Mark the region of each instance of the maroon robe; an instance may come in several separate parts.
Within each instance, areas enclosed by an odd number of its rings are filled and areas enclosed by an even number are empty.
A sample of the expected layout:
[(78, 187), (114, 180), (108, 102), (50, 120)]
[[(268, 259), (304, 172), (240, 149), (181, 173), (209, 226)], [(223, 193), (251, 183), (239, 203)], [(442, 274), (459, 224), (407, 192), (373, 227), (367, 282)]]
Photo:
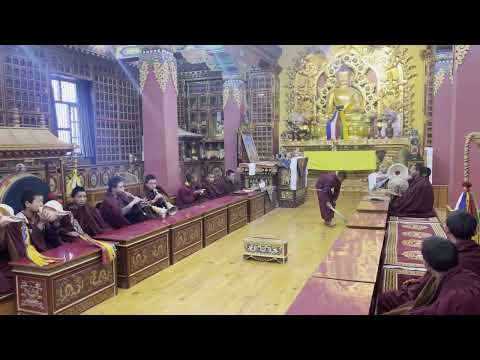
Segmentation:
[(236, 182), (232, 182), (231, 180), (226, 177), (223, 177), (216, 185), (217, 190), (223, 195), (227, 195), (233, 193), (233, 192), (241, 189), (241, 188), (240, 184)]
[[(431, 279), (431, 273), (427, 272), (418, 282), (400, 286), (398, 290), (390, 291), (380, 294), (378, 301), (378, 313), (381, 314), (393, 310), (409, 301), (415, 300), (425, 285)], [(461, 267), (471, 271), (480, 276), (480, 246), (476, 244), (473, 240), (457, 240), (455, 246), (458, 252), (458, 262)]]
[(26, 251), (21, 231), (22, 223), (10, 223), (4, 228), (0, 230), (0, 238), (1, 236), (0, 245), (0, 295), (8, 294), (15, 291), (14, 275), (8, 262), (17, 260), (26, 256)]
[(206, 181), (202, 184), (202, 188), (206, 190), (206, 197), (209, 199), (215, 199), (227, 194), (224, 194), (224, 189), (220, 184), (216, 182), (210, 183)]
[(112, 193), (107, 191), (104, 199), (101, 204), (99, 211), (101, 216), (105, 221), (108, 224), (115, 229), (123, 227), (132, 224), (122, 213), (122, 208), (129, 204), (125, 199), (119, 197), (115, 197)]
[[(78, 222), (83, 231), (89, 235), (94, 236), (103, 232), (110, 230), (111, 228), (105, 221), (100, 214), (97, 208), (92, 208), (88, 203), (83, 206), (79, 206), (75, 204), (69, 204), (65, 207), (67, 211), (71, 211), (74, 217)], [(66, 215), (64, 221), (70, 223), (70, 217)]]
[[(168, 201), (168, 195), (161, 187), (157, 185), (156, 189), (162, 196), (163, 194), (163, 199), (158, 200), (154, 203), (151, 205), (158, 207), (166, 208), (166, 206), (165, 202)], [(156, 196), (155, 192), (145, 187), (144, 186), (144, 191), (146, 199), (150, 201), (154, 199)]]
[(468, 270), (463, 268), (459, 265), (451, 269), (443, 275), (436, 293), (434, 300), (430, 304), (409, 310), (409, 315), (480, 315), (480, 276)]
[(335, 207), (335, 203), (338, 198), (340, 191), (341, 185), (340, 181), (334, 173), (327, 174), (322, 174), (318, 179), (315, 186), (317, 190), (317, 195), (321, 216), (326, 222), (330, 222), (334, 218), (334, 213), (331, 209), (327, 207), (327, 203), (330, 202), (334, 208)]
[(200, 195), (195, 193), (196, 187), (196, 186), (189, 187), (189, 186), (184, 185), (177, 191), (176, 206), (180, 209), (184, 209), (192, 206), (199, 202), (200, 198)]
[(433, 217), (437, 216), (433, 208), (434, 202), (434, 195), (433, 188), (428, 177), (419, 176), (418, 178), (414, 179), (411, 186), (410, 186), (402, 197), (398, 197), (393, 200), (390, 205), (390, 216), (424, 218)]
[(40, 229), (37, 224), (39, 223), (40, 219), (38, 214), (34, 214), (31, 218), (28, 218), (23, 211), (22, 212), (28, 220), (27, 226), (30, 232), (31, 244), (40, 252), (55, 248), (62, 244), (62, 241), (60, 231), (58, 224), (51, 224), (49, 223), (45, 224), (43, 229)]

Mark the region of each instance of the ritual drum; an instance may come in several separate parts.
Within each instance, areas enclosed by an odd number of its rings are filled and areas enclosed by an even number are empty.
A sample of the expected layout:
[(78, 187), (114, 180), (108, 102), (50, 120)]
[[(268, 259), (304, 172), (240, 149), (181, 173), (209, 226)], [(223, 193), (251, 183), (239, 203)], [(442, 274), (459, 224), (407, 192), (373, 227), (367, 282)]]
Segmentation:
[(23, 208), (21, 202), (22, 195), (26, 190), (30, 190), (41, 193), (46, 200), (49, 192), (49, 188), (48, 184), (38, 177), (29, 173), (19, 173), (17, 174), (10, 175), (0, 180), (0, 203), (4, 203), (12, 207), (15, 213), (20, 212)]

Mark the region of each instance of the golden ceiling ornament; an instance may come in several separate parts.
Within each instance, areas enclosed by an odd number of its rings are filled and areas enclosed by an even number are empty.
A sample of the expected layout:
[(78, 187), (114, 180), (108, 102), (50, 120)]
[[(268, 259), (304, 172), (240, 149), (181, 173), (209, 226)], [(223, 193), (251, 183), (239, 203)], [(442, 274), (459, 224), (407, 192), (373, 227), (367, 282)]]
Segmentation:
[(436, 96), (445, 78), (446, 74), (445, 70), (444, 69), (440, 69), (437, 73), (435, 73), (433, 81), (433, 95)]
[(459, 66), (463, 63), (465, 58), (469, 51), (471, 47), (471, 45), (454, 45), (454, 69), (455, 73), (457, 71)]
[(142, 61), (139, 71), (139, 75), (140, 87), (141, 92), (143, 92), (143, 90), (149, 71), (150, 64), (146, 61)]
[(140, 85), (142, 92), (148, 75), (152, 66), (156, 80), (162, 92), (165, 92), (169, 77), (174, 85), (175, 92), (178, 94), (177, 73), (176, 61), (172, 53), (169, 51), (161, 49), (157, 49), (154, 51), (147, 53), (141, 63), (139, 76), (140, 78)]
[(240, 107), (244, 98), (243, 96), (244, 90), (244, 84), (242, 80), (234, 79), (229, 79), (224, 82), (223, 87), (223, 107), (224, 109), (226, 105), (230, 96), (233, 96), (238, 106)]

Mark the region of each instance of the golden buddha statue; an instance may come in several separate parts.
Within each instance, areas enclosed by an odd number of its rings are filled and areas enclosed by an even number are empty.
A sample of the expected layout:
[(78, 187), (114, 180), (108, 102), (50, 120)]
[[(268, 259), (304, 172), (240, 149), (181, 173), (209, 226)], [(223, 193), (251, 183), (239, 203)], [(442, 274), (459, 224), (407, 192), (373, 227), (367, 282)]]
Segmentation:
[(343, 134), (343, 139), (353, 139), (366, 138), (369, 133), (369, 125), (366, 121), (364, 99), (362, 93), (357, 89), (351, 85), (352, 71), (348, 66), (342, 65), (336, 74), (337, 83), (334, 89), (329, 93), (326, 108), (326, 113), (327, 119), (331, 118), (336, 110), (343, 112), (344, 125)]

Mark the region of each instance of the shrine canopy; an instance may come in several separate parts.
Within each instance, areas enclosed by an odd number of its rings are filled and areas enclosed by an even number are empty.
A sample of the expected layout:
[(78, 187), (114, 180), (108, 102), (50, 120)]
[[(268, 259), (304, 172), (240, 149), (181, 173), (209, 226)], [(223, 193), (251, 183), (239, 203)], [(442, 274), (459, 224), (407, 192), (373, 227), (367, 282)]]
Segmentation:
[(376, 170), (376, 154), (374, 150), (366, 150), (364, 151), (304, 151), (304, 155), (309, 158), (308, 165), (308, 170), (334, 171), (341, 170), (350, 171)]

